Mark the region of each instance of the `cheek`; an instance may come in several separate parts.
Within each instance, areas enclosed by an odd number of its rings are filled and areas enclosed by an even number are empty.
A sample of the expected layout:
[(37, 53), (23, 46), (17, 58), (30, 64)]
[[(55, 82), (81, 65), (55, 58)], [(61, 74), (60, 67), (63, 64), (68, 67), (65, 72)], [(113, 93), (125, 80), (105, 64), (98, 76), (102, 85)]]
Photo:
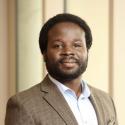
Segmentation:
[(84, 58), (88, 55), (87, 50), (84, 50), (82, 49), (77, 52), (77, 53), (79, 57)]
[(86, 52), (82, 52), (80, 53), (79, 54), (79, 58), (81, 61), (82, 62), (86, 61), (88, 58), (88, 53)]
[(59, 55), (60, 54), (56, 53), (50, 51), (50, 52), (47, 53), (46, 58), (51, 62), (55, 62), (59, 59)]

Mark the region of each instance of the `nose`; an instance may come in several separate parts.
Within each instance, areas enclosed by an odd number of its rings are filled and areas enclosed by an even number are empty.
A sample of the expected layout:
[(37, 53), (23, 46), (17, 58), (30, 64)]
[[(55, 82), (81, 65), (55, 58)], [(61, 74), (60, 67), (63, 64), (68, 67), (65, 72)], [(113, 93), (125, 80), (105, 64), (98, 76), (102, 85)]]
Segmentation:
[(62, 53), (62, 55), (69, 56), (70, 55), (74, 55), (74, 49), (72, 47), (66, 46), (68, 47), (64, 47)]

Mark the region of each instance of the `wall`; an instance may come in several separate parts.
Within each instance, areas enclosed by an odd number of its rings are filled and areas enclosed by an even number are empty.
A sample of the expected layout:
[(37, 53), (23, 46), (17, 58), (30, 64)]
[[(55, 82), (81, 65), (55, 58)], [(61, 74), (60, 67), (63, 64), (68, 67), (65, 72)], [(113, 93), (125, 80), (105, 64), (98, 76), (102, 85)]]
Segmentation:
[(43, 75), (42, 66), (42, 57), (39, 48), (38, 40), (39, 38), (39, 33), (42, 23), (42, 1), (40, 0), (21, 0), (17, 0), (17, 40), (17, 57), (16, 55), (17, 63), (17, 91), (20, 91), (30, 87), (35, 84), (40, 82)]
[(124, 117), (125, 111), (125, 107), (124, 109), (125, 103), (124, 97), (125, 89), (125, 12), (124, 14), (125, 8), (125, 1), (123, 0), (114, 0), (114, 46), (113, 44), (114, 50), (113, 60), (114, 70), (113, 74), (114, 78), (114, 99), (116, 104), (117, 112), (119, 120), (119, 125), (124, 125), (125, 123)]
[(85, 19), (90, 26), (92, 30), (93, 38), (93, 44), (91, 49), (89, 53), (89, 64), (86, 72), (83, 76), (90, 84), (107, 92), (112, 96), (115, 102), (118, 116), (119, 124), (124, 125), (125, 124), (124, 117), (125, 112), (124, 108), (125, 102), (123, 98), (124, 94), (125, 82), (124, 78), (125, 70), (125, 55), (124, 57), (125, 49), (125, 22), (125, 14), (123, 13), (125, 10), (125, 0), (97, 0), (93, 1), (87, 0), (88, 1), (79, 0), (79, 2), (75, 0), (68, 0), (66, 3), (66, 0), (56, 0), (52, 1), (48, 0), (38, 0), (37, 2), (34, 0), (26, 1), (22, 0), (18, 0), (17, 5), (15, 0), (11, 0), (11, 2), (6, 0), (0, 0), (0, 49), (0, 112), (0, 125), (4, 125), (4, 118), (5, 110), (7, 99), (17, 91), (21, 91), (28, 88), (41, 81), (46, 72), (42, 58), (39, 50), (38, 43), (38, 37), (41, 26), (47, 19), (58, 13), (66, 11), (72, 13), (76, 14)]
[(4, 125), (4, 118), (6, 106), (6, 102), (8, 98), (8, 81), (9, 83), (8, 68), (9, 68), (8, 65), (8, 27), (7, 18), (8, 20), (7, 15), (7, 1), (5, 0), (0, 0), (0, 125)]

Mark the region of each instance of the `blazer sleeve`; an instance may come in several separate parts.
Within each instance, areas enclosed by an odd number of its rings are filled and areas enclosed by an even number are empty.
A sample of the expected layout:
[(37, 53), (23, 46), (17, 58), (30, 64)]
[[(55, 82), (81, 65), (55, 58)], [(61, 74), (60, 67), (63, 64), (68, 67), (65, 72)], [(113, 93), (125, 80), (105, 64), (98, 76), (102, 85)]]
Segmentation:
[(23, 105), (24, 104), (19, 103), (21, 102), (17, 100), (19, 99), (14, 98), (10, 98), (7, 104), (6, 112), (5, 121), (5, 125), (35, 125), (34, 121), (32, 117), (28, 112)]

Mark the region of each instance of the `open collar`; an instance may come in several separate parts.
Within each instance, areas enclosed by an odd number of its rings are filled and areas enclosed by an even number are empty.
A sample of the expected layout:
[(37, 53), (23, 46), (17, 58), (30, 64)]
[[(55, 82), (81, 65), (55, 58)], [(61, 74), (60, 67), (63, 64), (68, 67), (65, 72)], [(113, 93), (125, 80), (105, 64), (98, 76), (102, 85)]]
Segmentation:
[(43, 81), (41, 85), (41, 91), (45, 94), (43, 95), (43, 99), (45, 99), (47, 103), (50, 103), (48, 104), (52, 106), (52, 107), (60, 116), (65, 122), (68, 125), (78, 125), (78, 124), (70, 108), (64, 98), (60, 91), (59, 91), (57, 87), (48, 77), (48, 74), (45, 79)]

